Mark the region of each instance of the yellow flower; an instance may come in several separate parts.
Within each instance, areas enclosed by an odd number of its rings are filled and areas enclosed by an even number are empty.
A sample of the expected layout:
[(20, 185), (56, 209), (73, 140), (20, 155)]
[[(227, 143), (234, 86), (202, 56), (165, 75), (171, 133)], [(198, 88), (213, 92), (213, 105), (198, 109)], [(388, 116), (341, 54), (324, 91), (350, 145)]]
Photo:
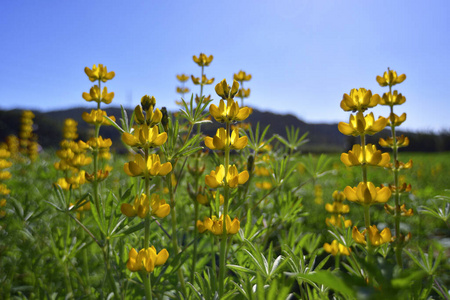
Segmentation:
[(5, 184), (0, 183), (0, 195), (6, 195), (10, 194), (10, 191)]
[(355, 242), (364, 245), (366, 245), (365, 234), (365, 230), (361, 233), (355, 225), (352, 230), (352, 237)]
[(387, 105), (391, 106), (396, 105), (400, 105), (404, 103), (405, 103), (406, 99), (402, 94), (395, 90), (393, 93), (389, 92), (383, 94), (383, 96), (380, 100), (380, 105)]
[(342, 244), (340, 244), (337, 240), (333, 240), (331, 244), (331, 245), (327, 243), (324, 244), (323, 247), (326, 252), (330, 253), (334, 256), (339, 255), (344, 255), (349, 256), (351, 252), (351, 249)]
[(142, 107), (138, 105), (134, 110), (135, 114), (135, 119), (136, 123), (141, 124), (141, 125), (145, 123), (146, 124), (150, 127), (152, 127), (157, 124), (161, 122), (162, 118), (162, 113), (157, 107), (153, 112), (153, 106), (151, 106), (145, 111), (146, 113), (144, 117), (144, 115)]
[(355, 144), (352, 148), (348, 153), (342, 153), (340, 158), (345, 165), (350, 167), (359, 165), (368, 164), (374, 166), (386, 167), (386, 166), (390, 161), (390, 155), (387, 153), (383, 153), (379, 150), (377, 150), (375, 145), (369, 144), (365, 145), (365, 160), (361, 146), (359, 144)]
[(98, 67), (94, 64), (92, 70), (87, 67), (85, 67), (85, 72), (91, 82), (98, 80), (105, 82), (114, 78), (115, 74), (113, 71), (109, 72), (107, 72), (107, 67), (102, 64), (99, 64)]
[(84, 154), (78, 154), (68, 161), (69, 164), (74, 167), (79, 168), (83, 166), (88, 165), (92, 162), (92, 158), (90, 157), (86, 157), (86, 155)]
[(193, 80), (194, 85), (208, 85), (213, 83), (215, 79), (216, 78), (207, 79), (206, 74), (205, 76), (203, 73), (201, 81), (199, 77), (194, 77), (192, 74), (191, 76), (192, 82)]
[(205, 54), (201, 53), (200, 54), (198, 58), (197, 57), (195, 54), (193, 57), (194, 62), (198, 64), (200, 66), (209, 66), (213, 59), (213, 55), (210, 55), (208, 58)]
[(139, 218), (144, 219), (148, 215), (150, 207), (149, 204), (149, 200), (147, 196), (148, 195), (142, 194), (140, 196), (136, 196), (134, 202), (133, 206), (128, 203), (123, 203), (121, 206), (121, 211), (125, 216), (130, 217), (134, 217), (137, 215)]
[(269, 169), (266, 168), (262, 166), (255, 166), (255, 170), (254, 171), (255, 175), (260, 176), (270, 176), (270, 172)]
[[(398, 169), (408, 169), (412, 168), (413, 164), (413, 162), (411, 159), (406, 163), (399, 161), (398, 160), (395, 164), (395, 168)], [(393, 166), (393, 164), (391, 163), (387, 165), (388, 168), (392, 168)]]
[(7, 180), (11, 178), (12, 176), (10, 172), (8, 171), (0, 171), (0, 180)]
[(87, 143), (90, 147), (95, 148), (110, 148), (112, 144), (112, 142), (110, 138), (104, 139), (100, 136), (97, 138), (93, 137), (88, 140)]
[(237, 73), (234, 74), (234, 80), (242, 82), (244, 81), (248, 81), (252, 79), (252, 75), (250, 74), (246, 74), (246, 72), (241, 70)]
[(12, 166), (12, 162), (8, 161), (4, 159), (0, 159), (0, 169), (3, 169), (8, 168)]
[(384, 129), (388, 121), (385, 117), (379, 117), (379, 119), (375, 121), (374, 118), (373, 113), (367, 114), (369, 115), (364, 116), (362, 112), (359, 112), (355, 115), (350, 115), (349, 123), (339, 122), (338, 127), (339, 131), (345, 135), (349, 135), (356, 136), (363, 135), (367, 134), (372, 135)]
[(353, 89), (350, 91), (350, 95), (346, 94), (343, 95), (343, 99), (340, 104), (340, 107), (345, 111), (352, 111), (354, 112), (359, 111), (363, 112), (368, 108), (376, 106), (380, 102), (380, 97), (378, 94), (372, 95), (371, 90), (366, 90), (364, 87), (359, 89)]
[(69, 190), (71, 185), (68, 183), (67, 182), (65, 178), (59, 178), (56, 183), (53, 184), (59, 186), (64, 190)]
[(85, 171), (83, 170), (82, 170), (77, 173), (71, 176), (66, 178), (66, 182), (71, 185), (72, 185), (72, 188), (75, 189), (86, 183)]
[(167, 132), (159, 133), (159, 127), (157, 126), (150, 127), (146, 124), (138, 126), (138, 125), (133, 126), (132, 134), (125, 132), (122, 135), (122, 141), (128, 145), (132, 147), (145, 148), (149, 148), (158, 147), (162, 145), (166, 142), (167, 138)]
[(384, 87), (385, 86), (392, 86), (398, 84), (402, 82), (406, 79), (406, 75), (404, 74), (397, 76), (397, 72), (392, 70), (389, 70), (388, 68), (388, 72), (384, 72), (383, 77), (379, 76), (376, 77), (376, 79), (380, 86)]
[(335, 190), (332, 195), (333, 200), (336, 202), (344, 202), (342, 201), (346, 200), (345, 194), (341, 191), (339, 191)]
[(344, 189), (344, 193), (348, 200), (363, 205), (372, 205), (378, 203), (384, 203), (388, 201), (391, 195), (391, 191), (388, 187), (384, 187), (380, 188), (379, 187), (375, 187), (373, 183), (369, 182), (368, 181), (366, 185), (364, 182), (360, 182), (357, 187), (353, 187), (348, 186)]
[(378, 230), (376, 226), (377, 225), (373, 225), (369, 227), (369, 237), (371, 244), (375, 246), (379, 246), (385, 243), (386, 243), (390, 242), (392, 237), (390, 229), (386, 227), (380, 233)]
[(136, 272), (144, 270), (148, 273), (152, 273), (156, 266), (160, 266), (164, 264), (167, 260), (169, 256), (168, 250), (163, 249), (158, 253), (156, 253), (156, 249), (153, 245), (152, 247), (140, 250), (139, 253), (133, 248), (129, 251), (129, 258), (127, 262), (127, 268), (132, 272)]
[(0, 159), (3, 158), (9, 158), (11, 155), (10, 151), (6, 150), (8, 149), (1, 148), (0, 151)]
[(341, 228), (342, 226), (342, 218), (344, 221), (344, 227), (347, 228), (352, 225), (352, 221), (350, 220), (345, 220), (345, 218), (343, 216), (334, 214), (330, 218), (326, 218), (326, 222), (327, 226), (331, 226), (332, 225)]
[(176, 75), (176, 78), (181, 82), (186, 82), (189, 78), (189, 76), (185, 74), (179, 74), (181, 75)]
[[(212, 150), (221, 150), (227, 147), (227, 137), (228, 139), (227, 131), (223, 128), (219, 128), (216, 133), (215, 137), (205, 137), (205, 145)], [(231, 145), (231, 149), (243, 149), (247, 144), (248, 140), (247, 136), (239, 137), (239, 133), (238, 128), (232, 131), (231, 137), (229, 140), (229, 144)]]
[[(203, 188), (199, 188), (199, 191), (196, 197), (197, 202), (201, 204), (206, 206), (210, 206), (210, 202), (209, 198), (212, 198), (214, 201), (214, 195), (211, 194), (210, 190), (205, 189), (205, 191)], [(219, 194), (219, 202), (221, 206), (224, 202), (224, 196), (221, 194)]]
[(216, 92), (222, 99), (227, 100), (234, 98), (239, 89), (239, 83), (235, 80), (234, 79), (232, 87), (229, 86), (225, 78), (222, 81), (215, 86), (215, 90)]
[(239, 89), (239, 90), (237, 94), (238, 97), (242, 98), (246, 98), (250, 96), (250, 88), (246, 89), (243, 88)]
[[(177, 87), (176, 89), (177, 93), (184, 94), (188, 93), (190, 90), (189, 88), (185, 87)], [(182, 105), (182, 102), (179, 103)]]
[[(396, 137), (397, 141), (397, 147), (405, 147), (409, 145), (409, 138), (404, 136), (404, 135), (399, 136), (401, 137)], [(393, 138), (391, 137), (389, 137), (385, 139), (381, 138), (379, 140), (379, 145), (383, 147), (393, 147)]]
[[(103, 170), (101, 169), (97, 171), (97, 180), (100, 182), (105, 180), (109, 175), (110, 170)], [(94, 173), (91, 174), (86, 172), (85, 175), (86, 180), (90, 182), (93, 182), (95, 179)]]
[[(248, 172), (246, 170), (240, 173), (239, 174), (236, 167), (236, 165), (229, 166), (226, 181), (230, 188), (236, 188), (240, 184), (244, 184), (248, 180), (249, 176)], [(210, 174), (205, 176), (205, 182), (208, 186), (212, 188), (216, 188), (219, 186), (223, 186), (224, 184), (223, 180), (225, 176), (225, 169), (223, 165), (217, 166), (215, 171), (211, 171)]]
[(387, 125), (388, 126), (398, 126), (402, 124), (406, 119), (406, 113), (403, 113), (400, 117), (395, 114), (396, 113), (391, 113), (389, 119), (388, 119), (389, 121)]
[[(197, 220), (197, 228), (201, 234), (207, 230), (211, 232), (215, 235), (223, 235), (223, 216), (221, 216), (219, 220), (214, 214), (211, 218), (205, 217), (203, 221)], [(236, 217), (232, 222), (229, 215), (227, 215), (226, 222), (226, 230), (227, 234), (235, 234), (239, 231), (240, 227), (240, 222)]]
[[(84, 121), (91, 124), (104, 125), (111, 125), (109, 122), (105, 117), (107, 116), (106, 111), (104, 111), (100, 109), (94, 110), (93, 108), (90, 113), (84, 112), (83, 111), (82, 117)], [(115, 121), (115, 117), (114, 116), (110, 116), (108, 117), (114, 121)]]
[(344, 204), (341, 202), (333, 202), (333, 204), (327, 203), (326, 205), (325, 203), (325, 208), (329, 213), (340, 214), (345, 214), (349, 212), (349, 206)]
[(255, 187), (259, 188), (260, 189), (266, 190), (270, 190), (273, 186), (271, 182), (265, 181), (261, 182), (257, 182), (255, 183)]
[[(406, 208), (405, 204), (404, 204), (400, 206), (399, 209), (401, 213), (401, 216), (407, 217), (415, 215), (414, 214), (413, 209), (406, 209)], [(387, 213), (393, 215), (395, 214), (395, 207), (391, 206), (387, 204), (385, 204), (384, 208)]]
[(143, 176), (147, 175), (156, 176), (164, 176), (168, 174), (168, 173), (172, 171), (172, 166), (170, 162), (168, 162), (161, 164), (159, 155), (155, 154), (150, 154), (146, 163), (143, 156), (137, 153), (134, 160), (124, 164), (124, 170), (126, 174), (133, 177), (138, 176)]
[(114, 98), (114, 92), (108, 93), (107, 88), (108, 87), (104, 87), (102, 93), (100, 93), (99, 85), (95, 85), (91, 88), (89, 93), (83, 92), (82, 96), (85, 100), (89, 102), (94, 101), (98, 103), (102, 102), (106, 104), (110, 104), (111, 103), (113, 98)]
[(209, 110), (210, 114), (214, 117), (216, 121), (224, 123), (226, 122), (241, 121), (245, 120), (250, 114), (251, 112), (250, 108), (246, 107), (240, 108), (237, 102), (232, 99), (227, 100), (226, 106), (223, 98), (220, 101), (219, 107), (211, 103)]
[(170, 205), (166, 203), (165, 199), (160, 199), (160, 196), (156, 194), (152, 194), (151, 199), (151, 203), (152, 215), (154, 215), (160, 218), (163, 218), (167, 216), (170, 212)]
[(1, 199), (0, 202), (0, 207), (5, 207), (7, 203), (7, 200), (5, 199)]

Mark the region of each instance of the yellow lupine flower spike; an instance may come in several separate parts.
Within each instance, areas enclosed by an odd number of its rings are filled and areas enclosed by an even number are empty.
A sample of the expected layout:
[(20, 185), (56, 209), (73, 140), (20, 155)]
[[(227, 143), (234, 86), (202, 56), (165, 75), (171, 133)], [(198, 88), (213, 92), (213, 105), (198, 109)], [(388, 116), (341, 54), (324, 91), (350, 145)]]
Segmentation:
[(158, 147), (162, 145), (166, 142), (167, 138), (167, 132), (159, 133), (158, 126), (149, 127), (146, 123), (142, 125), (137, 125), (133, 126), (133, 130), (132, 134), (125, 132), (122, 135), (122, 141), (131, 147), (146, 148)]
[[(106, 111), (104, 111), (100, 109), (97, 110), (93, 109), (90, 113), (84, 112), (83, 111), (82, 117), (85, 122), (92, 124), (106, 125), (110, 125), (109, 121), (104, 117), (107, 116)], [(115, 117), (114, 116), (110, 116), (108, 117), (114, 121), (115, 121)]]
[(380, 233), (376, 225), (372, 225), (369, 229), (369, 237), (371, 244), (375, 246), (379, 246), (385, 243), (386, 243), (390, 242), (392, 237), (390, 229), (386, 227)]
[(218, 107), (212, 103), (210, 106), (209, 111), (216, 121), (221, 123), (238, 121), (242, 121), (246, 119), (251, 113), (251, 109), (247, 107), (239, 108), (238, 102), (231, 99), (227, 100), (226, 105), (223, 99), (221, 99)]
[(160, 196), (156, 194), (152, 194), (151, 199), (151, 211), (152, 215), (154, 215), (160, 218), (163, 218), (167, 216), (170, 212), (170, 205), (166, 203), (165, 199), (160, 199)]
[(355, 144), (352, 148), (348, 153), (342, 153), (340, 158), (343, 163), (347, 166), (351, 167), (352, 166), (356, 166), (360, 165), (367, 164), (375, 166), (386, 167), (390, 160), (390, 155), (387, 153), (382, 153), (381, 150), (377, 150), (375, 145), (369, 144), (365, 145), (365, 161), (364, 158), (363, 152), (360, 144)]
[(195, 63), (196, 63), (200, 66), (209, 66), (213, 59), (213, 55), (207, 56), (203, 53), (200, 53), (199, 57), (198, 57), (195, 55), (193, 55), (193, 59)]
[(126, 174), (133, 177), (138, 176), (148, 175), (155, 176), (164, 176), (172, 171), (172, 163), (168, 162), (161, 164), (159, 154), (150, 154), (146, 163), (143, 156), (137, 153), (134, 160), (124, 164), (124, 170)]
[(239, 81), (239, 82), (248, 81), (252, 79), (252, 75), (251, 74), (247, 74), (246, 72), (241, 70), (237, 73), (234, 74), (234, 80)]
[(350, 220), (346, 220), (342, 215), (338, 215), (334, 214), (329, 217), (331, 218), (326, 218), (326, 221), (325, 219), (327, 226), (328, 226), (332, 225), (341, 228), (342, 226), (342, 218), (343, 220), (345, 229), (352, 225), (352, 221)]
[(114, 92), (108, 93), (107, 88), (108, 87), (104, 87), (102, 93), (100, 93), (99, 85), (95, 85), (91, 88), (89, 93), (83, 92), (82, 96), (85, 100), (89, 102), (94, 101), (98, 103), (102, 102), (106, 104), (110, 104), (111, 103), (113, 98), (114, 98)]
[(330, 253), (334, 256), (339, 255), (344, 255), (349, 256), (351, 252), (351, 249), (347, 247), (346, 247), (342, 244), (340, 244), (337, 240), (333, 240), (331, 244), (331, 245), (327, 243), (324, 244), (323, 247), (326, 252)]
[[(205, 217), (203, 221), (198, 220), (196, 226), (200, 233), (207, 231), (207, 230), (211, 232), (215, 235), (219, 235), (219, 236), (223, 234), (223, 215), (219, 218), (213, 215), (211, 218)], [(231, 221), (230, 215), (227, 215), (226, 222), (226, 228), (227, 234), (235, 234), (239, 231), (240, 227), (240, 221), (236, 218)]]
[(384, 72), (383, 77), (379, 76), (376, 77), (376, 79), (380, 86), (384, 87), (385, 86), (392, 86), (401, 83), (406, 79), (406, 75), (404, 74), (398, 76), (396, 71), (390, 70), (388, 68), (388, 72)]
[(136, 196), (133, 205), (131, 205), (128, 203), (123, 203), (121, 206), (121, 211), (125, 216), (130, 217), (134, 217), (137, 215), (139, 218), (144, 219), (148, 215), (150, 206), (149, 205), (149, 200), (147, 196), (148, 195), (142, 194), (140, 196)]
[(227, 100), (234, 98), (239, 89), (239, 83), (235, 80), (234, 79), (232, 87), (229, 86), (225, 78), (222, 81), (215, 86), (215, 90), (216, 92), (222, 99)]
[(362, 112), (359, 112), (355, 115), (350, 115), (349, 123), (341, 122), (338, 124), (338, 128), (341, 133), (348, 135), (357, 136), (367, 134), (372, 135), (382, 130), (386, 127), (388, 120), (385, 118), (380, 116), (378, 120), (375, 121), (374, 118), (373, 113), (367, 114), (369, 115), (364, 116)]
[(169, 256), (168, 250), (163, 249), (158, 253), (156, 253), (156, 250), (153, 245), (152, 247), (140, 250), (139, 253), (133, 248), (129, 251), (129, 258), (127, 262), (127, 268), (132, 272), (136, 272), (144, 270), (148, 273), (152, 273), (156, 266), (160, 266), (164, 264), (167, 260)]
[(380, 97), (378, 94), (372, 95), (371, 91), (364, 88), (354, 89), (350, 90), (350, 95), (346, 94), (343, 95), (343, 99), (340, 104), (340, 107), (345, 111), (354, 111), (352, 112), (360, 111), (362, 112), (369, 108), (376, 106), (380, 101)]
[(355, 242), (364, 245), (366, 245), (365, 234), (365, 230), (361, 233), (355, 225), (352, 230), (352, 237)]
[(395, 90), (393, 93), (389, 92), (383, 94), (383, 96), (380, 100), (380, 105), (387, 105), (391, 106), (396, 105), (400, 105), (406, 102), (406, 99), (402, 94)]
[(208, 85), (213, 83), (215, 79), (215, 78), (208, 79), (205, 74), (203, 74), (201, 79), (198, 77), (193, 77), (195, 76), (191, 75), (192, 82), (195, 84), (193, 85)]
[[(226, 146), (227, 138), (227, 131), (223, 128), (219, 128), (216, 133), (215, 137), (205, 137), (205, 145), (212, 150), (220, 150), (224, 149), (227, 145)], [(247, 136), (239, 137), (239, 130), (235, 128), (232, 132), (230, 140), (231, 149), (236, 149), (238, 150), (244, 148), (247, 144), (248, 140)]]
[(388, 187), (384, 187), (380, 188), (379, 187), (375, 187), (373, 183), (369, 182), (365, 183), (364, 182), (360, 182), (357, 187), (353, 187), (348, 186), (344, 189), (344, 193), (347, 199), (348, 200), (363, 205), (371, 205), (379, 203), (384, 203), (388, 201), (391, 195), (391, 191)]
[(105, 82), (114, 78), (115, 77), (115, 73), (113, 71), (109, 72), (107, 72), (107, 67), (102, 64), (99, 64), (98, 67), (94, 64), (92, 70), (87, 67), (85, 67), (85, 72), (91, 82), (93, 82), (99, 80), (103, 82)]
[(395, 113), (391, 113), (389, 119), (388, 117), (389, 122), (388, 122), (387, 126), (398, 126), (402, 124), (406, 119), (406, 113), (404, 113), (400, 116), (396, 115)]

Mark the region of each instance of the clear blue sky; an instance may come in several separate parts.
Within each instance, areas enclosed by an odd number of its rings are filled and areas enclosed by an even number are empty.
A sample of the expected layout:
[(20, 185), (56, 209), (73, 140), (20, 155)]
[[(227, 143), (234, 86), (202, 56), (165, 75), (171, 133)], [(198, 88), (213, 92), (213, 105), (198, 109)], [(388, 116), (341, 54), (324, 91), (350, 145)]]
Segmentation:
[[(172, 110), (176, 109), (176, 74), (185, 73), (199, 75), (201, 70), (192, 60), (192, 55), (202, 52), (214, 55), (214, 60), (206, 70), (207, 77), (216, 77), (216, 82), (224, 78), (231, 80), (233, 73), (243, 70), (252, 74), (253, 78), (246, 86), (252, 88), (251, 96), (246, 103), (259, 109), (283, 113), (291, 113), (308, 122), (330, 122), (348, 121), (348, 113), (342, 111), (339, 106), (343, 93), (349, 93), (351, 88), (364, 87), (381, 94), (386, 90), (378, 86), (375, 77), (390, 68), (407, 75), (406, 81), (397, 87), (408, 99), (396, 112), (406, 112), (408, 117), (402, 128), (414, 130), (450, 130), (450, 93), (449, 84), (450, 56), (450, 1), (362, 1), (326, 0), (180, 1), (84, 1), (18, 1), (3, 1), (0, 5), (0, 58), (0, 109), (26, 108), (46, 111), (81, 106), (94, 107), (81, 98), (82, 91), (88, 92), (92, 84), (84, 73), (84, 67), (102, 63), (115, 72), (117, 76), (107, 84), (108, 90), (116, 92), (113, 104), (134, 107), (144, 94), (155, 95), (158, 106), (165, 106)], [(375, 115), (387, 115), (387, 106), (375, 110)], [(212, 85), (205, 90), (217, 100)], [(197, 93), (197, 88), (190, 82), (189, 87)]]

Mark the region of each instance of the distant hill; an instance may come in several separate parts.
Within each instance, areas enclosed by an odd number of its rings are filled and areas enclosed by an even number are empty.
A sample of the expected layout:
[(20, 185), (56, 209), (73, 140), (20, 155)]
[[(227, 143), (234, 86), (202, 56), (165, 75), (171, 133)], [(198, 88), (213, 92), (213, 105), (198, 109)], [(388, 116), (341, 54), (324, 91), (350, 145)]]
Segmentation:
[[(261, 130), (270, 124), (267, 137), (277, 134), (286, 137), (286, 127), (300, 128), (300, 135), (309, 132), (308, 137), (309, 142), (302, 147), (301, 151), (320, 152), (339, 152), (346, 151), (355, 143), (359, 142), (357, 138), (345, 136), (338, 131), (337, 124), (317, 124), (307, 123), (290, 114), (278, 114), (253, 109), (253, 112), (246, 121), (255, 126), (259, 121)], [(71, 118), (78, 121), (78, 131), (81, 139), (86, 140), (91, 136), (92, 126), (84, 122), (81, 117), (82, 113), (91, 109), (81, 107), (72, 109), (44, 112), (35, 111), (35, 120), (36, 132), (39, 137), (39, 143), (45, 148), (49, 147), (58, 148), (62, 137), (62, 126), (66, 118)], [(438, 134), (427, 132), (405, 133), (411, 140), (410, 146), (404, 149), (406, 151), (450, 151), (450, 132), (442, 132)], [(14, 110), (4, 111), (0, 110), (0, 141), (10, 134), (18, 134), (21, 110)], [(111, 126), (102, 126), (101, 135), (106, 138), (111, 138), (116, 148), (121, 149), (120, 133)], [(219, 126), (213, 119), (213, 123), (202, 126), (203, 134), (213, 135)], [(118, 121), (121, 117), (120, 108), (106, 108), (108, 115), (114, 115)], [(390, 135), (390, 131), (386, 131), (369, 138), (369, 142), (377, 143), (379, 137), (385, 137)], [(131, 116), (132, 110), (127, 112)]]

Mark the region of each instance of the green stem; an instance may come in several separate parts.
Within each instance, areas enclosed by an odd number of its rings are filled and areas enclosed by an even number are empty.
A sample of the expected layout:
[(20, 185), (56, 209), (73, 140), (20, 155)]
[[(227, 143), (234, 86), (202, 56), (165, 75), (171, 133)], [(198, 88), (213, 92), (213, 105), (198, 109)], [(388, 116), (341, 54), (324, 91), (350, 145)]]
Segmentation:
[(143, 273), (144, 279), (143, 277), (145, 292), (145, 296), (146, 300), (151, 300), (152, 298), (152, 293), (151, 278), (150, 273), (143, 272), (144, 274)]
[(102, 249), (104, 258), (107, 278), (113, 292), (115, 300), (116, 299), (120, 299), (116, 284), (112, 272), (110, 261), (109, 259), (110, 245), (109, 239), (107, 237), (105, 247)]
[[(82, 250), (82, 266), (85, 284), (85, 291), (89, 298), (92, 298), (91, 291), (90, 283), (89, 270), (88, 255), (87, 250), (87, 246), (85, 246)], [(80, 234), (82, 242), (83, 241), (85, 240), (85, 231), (81, 230)], [(82, 222), (84, 215), (83, 211), (80, 214), (80, 222)]]
[(197, 253), (198, 241), (197, 242), (198, 231), (196, 228), (196, 223), (198, 219), (198, 212), (199, 204), (195, 199), (194, 202), (194, 240), (192, 262), (191, 274), (191, 278), (190, 280), (193, 285), (194, 281), (194, 277), (196, 268), (197, 257)]

